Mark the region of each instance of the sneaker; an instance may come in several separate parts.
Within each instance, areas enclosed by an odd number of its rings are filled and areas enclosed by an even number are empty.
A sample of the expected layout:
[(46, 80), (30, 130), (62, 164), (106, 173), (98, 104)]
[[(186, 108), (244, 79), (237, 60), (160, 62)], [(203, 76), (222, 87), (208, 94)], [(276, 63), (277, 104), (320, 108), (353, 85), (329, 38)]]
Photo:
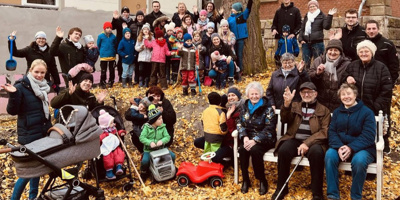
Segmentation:
[(116, 173), (114, 174), (118, 175), (122, 175), (123, 173), (122, 165), (120, 164), (118, 164), (116, 168)]
[(106, 179), (111, 180), (112, 180), (116, 179), (116, 176), (114, 174), (112, 169), (108, 170), (106, 172)]

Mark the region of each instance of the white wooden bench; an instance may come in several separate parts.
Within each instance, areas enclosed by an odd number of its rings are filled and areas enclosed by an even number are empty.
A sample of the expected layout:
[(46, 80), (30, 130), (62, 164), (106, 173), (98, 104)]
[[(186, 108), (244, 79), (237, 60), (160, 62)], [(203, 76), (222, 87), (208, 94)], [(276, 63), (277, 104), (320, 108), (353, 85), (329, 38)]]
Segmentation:
[[(368, 166), (367, 173), (376, 174), (377, 188), (376, 199), (379, 200), (381, 199), (381, 192), (383, 184), (383, 151), (384, 147), (383, 132), (383, 124), (384, 119), (382, 110), (377, 117), (376, 115), (375, 117), (377, 124), (376, 147), (377, 156), (376, 163), (372, 163)], [(234, 180), (235, 184), (238, 184), (238, 159), (239, 155), (238, 151), (238, 131), (236, 130), (231, 134), (234, 138)], [(287, 128), (287, 124), (282, 125), (280, 115), (280, 110), (276, 108), (275, 113), (278, 117), (277, 132), (277, 141), (286, 133)], [(274, 147), (264, 154), (263, 160), (270, 162), (277, 162), (278, 158), (273, 155), (274, 149), (275, 151)], [(351, 162), (340, 162), (339, 167), (340, 170), (351, 171)], [(304, 166), (309, 166), (309, 161), (305, 156), (299, 165)], [(292, 164), (296, 164), (300, 160), (301, 156), (293, 158)]]

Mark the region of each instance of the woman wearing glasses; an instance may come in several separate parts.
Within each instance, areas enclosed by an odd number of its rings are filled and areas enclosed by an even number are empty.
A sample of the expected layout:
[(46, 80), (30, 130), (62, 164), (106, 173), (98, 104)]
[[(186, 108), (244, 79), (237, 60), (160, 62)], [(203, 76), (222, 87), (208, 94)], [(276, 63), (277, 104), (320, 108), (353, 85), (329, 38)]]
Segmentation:
[[(288, 87), (292, 92), (295, 88), (298, 92), (299, 87), (302, 83), (310, 81), (310, 79), (307, 73), (304, 69), (304, 63), (302, 60), (298, 65), (295, 61), (295, 56), (290, 53), (286, 53), (281, 56), (282, 67), (273, 72), (266, 92), (266, 95), (271, 104), (274, 109), (280, 109), (283, 104), (283, 96), (285, 88)], [(298, 102), (301, 100), (300, 95), (296, 93), (293, 101)]]

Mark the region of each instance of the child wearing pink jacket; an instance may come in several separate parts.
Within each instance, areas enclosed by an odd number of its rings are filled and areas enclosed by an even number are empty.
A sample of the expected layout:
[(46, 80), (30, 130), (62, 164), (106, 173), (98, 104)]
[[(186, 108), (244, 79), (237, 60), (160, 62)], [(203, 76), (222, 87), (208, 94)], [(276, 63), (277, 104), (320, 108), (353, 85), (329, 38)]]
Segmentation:
[(167, 84), (165, 68), (166, 56), (171, 56), (171, 52), (169, 51), (168, 46), (165, 39), (164, 38), (164, 32), (158, 28), (156, 28), (155, 31), (155, 37), (156, 39), (152, 41), (148, 41), (147, 37), (144, 41), (144, 43), (147, 48), (153, 48), (151, 62), (152, 62), (152, 66), (150, 78), (150, 86), (156, 86), (157, 84), (157, 74), (159, 74), (160, 78), (161, 88), (164, 90), (168, 89), (167, 88)]

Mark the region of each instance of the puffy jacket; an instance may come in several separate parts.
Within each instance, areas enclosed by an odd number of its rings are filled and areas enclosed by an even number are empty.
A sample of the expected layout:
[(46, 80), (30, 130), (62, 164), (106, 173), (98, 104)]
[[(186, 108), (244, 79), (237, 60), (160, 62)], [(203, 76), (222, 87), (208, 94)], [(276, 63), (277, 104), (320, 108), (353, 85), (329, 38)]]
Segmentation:
[[(199, 70), (204, 70), (205, 63), (204, 58), (205, 54), (206, 56), (207, 51), (205, 47), (199, 42), (198, 43), (194, 42), (193, 45), (195, 45), (197, 48), (199, 52)], [(200, 49), (199, 47), (200, 45)]]
[(332, 15), (325, 16), (325, 14), (321, 11), (320, 13), (315, 19), (313, 23), (311, 23), (311, 31), (310, 35), (305, 35), (305, 27), (308, 20), (307, 13), (305, 16), (303, 20), (300, 32), (298, 39), (299, 42), (305, 41), (307, 43), (316, 43), (323, 42), (324, 36), (323, 29), (328, 30), (331, 28), (332, 21), (333, 17)]
[(63, 90), (56, 96), (51, 100), (51, 106), (54, 108), (58, 109), (67, 104), (78, 105), (87, 106), (89, 111), (100, 105), (103, 105), (103, 103), (98, 103), (94, 94), (90, 93), (91, 92), (86, 92), (81, 89), (79, 84), (78, 83), (74, 93), (70, 94), (69, 93), (69, 89), (67, 88)]
[(312, 82), (316, 85), (318, 94), (317, 99), (320, 103), (329, 108), (330, 111), (332, 112), (341, 105), (341, 101), (339, 97), (338, 98), (337, 92), (340, 87), (343, 73), (344, 73), (347, 67), (351, 62), (349, 58), (341, 56), (337, 62), (334, 67), (336, 71), (337, 75), (337, 81), (333, 80), (331, 76), (326, 71), (319, 75), (317, 75), (317, 69), (320, 64), (326, 64), (326, 53), (320, 56), (313, 61), (308, 73)]
[(343, 104), (333, 112), (333, 113), (328, 133), (329, 143), (329, 147), (335, 149), (339, 149), (341, 146), (346, 145), (352, 149), (352, 155), (362, 150), (365, 150), (375, 157), (376, 157), (375, 137), (376, 135), (376, 124), (374, 112), (364, 105), (363, 102), (358, 100), (358, 104), (350, 108), (346, 109)]
[(154, 31), (153, 23), (156, 19), (160, 17), (165, 16), (165, 14), (164, 14), (160, 11), (157, 13), (155, 13), (154, 11), (145, 16), (144, 21), (144, 23), (149, 23), (150, 25), (151, 31)]
[[(142, 129), (142, 127), (148, 120), (148, 118), (143, 115), (144, 114), (139, 113), (139, 111), (133, 108), (129, 108), (125, 113), (125, 118), (127, 121), (131, 121), (133, 126), (133, 133), (139, 137), (141, 133)], [(140, 98), (134, 98), (134, 106), (138, 106), (141, 100)]]
[(247, 20), (249, 17), (251, 11), (252, 3), (253, 5), (253, 0), (249, 0), (247, 4), (247, 8), (242, 12), (235, 14), (231, 14), (227, 21), (228, 21), (230, 30), (235, 34), (237, 40), (244, 39), (248, 38)]
[[(323, 149), (326, 150), (327, 142), (327, 136), (331, 115), (329, 109), (321, 104), (317, 100), (316, 104), (315, 111), (309, 120), (311, 135), (310, 137), (303, 141), (309, 148), (314, 144), (318, 144), (322, 145)], [(302, 112), (302, 108), (307, 107), (307, 103), (297, 102), (292, 102), (289, 107), (282, 106), (280, 111), (281, 119), (282, 123), (287, 123), (287, 132), (278, 141), (275, 146), (275, 150), (274, 154), (276, 155), (279, 147), (282, 142), (290, 139), (295, 138), (297, 130), (298, 130), (303, 119)]]
[(352, 30), (349, 30), (346, 25), (340, 29), (342, 29), (342, 36), (340, 40), (341, 40), (343, 48), (344, 55), (348, 57), (353, 61), (359, 59), (356, 48), (357, 48), (358, 43), (366, 39), (367, 34), (366, 36), (365, 30), (363, 27), (358, 24), (356, 26), (352, 27)]
[(392, 82), (389, 70), (387, 68), (383, 63), (372, 58), (372, 60), (366, 65), (363, 64), (361, 60), (356, 60), (349, 64), (343, 75), (342, 83), (346, 81), (348, 76), (351, 76), (355, 79), (358, 90), (358, 98), (362, 100), (365, 105), (374, 111), (375, 115), (378, 115), (379, 110), (381, 110), (385, 113), (387, 113), (386, 109), (390, 103), (391, 100)]
[(97, 45), (99, 49), (100, 53), (100, 60), (110, 61), (111, 60), (115, 60), (117, 45), (118, 45), (116, 37), (112, 32), (108, 37), (103, 31), (101, 34), (99, 34), (97, 41)]
[(272, 147), (276, 141), (276, 126), (277, 118), (275, 115), (270, 103), (266, 97), (262, 97), (263, 103), (260, 107), (255, 110), (251, 115), (247, 104), (251, 103), (249, 99), (247, 99), (241, 109), (241, 113), (240, 120), (241, 127), (239, 130), (239, 136), (242, 141), (244, 137), (248, 136), (250, 140), (254, 139), (256, 142), (261, 143), (267, 144)]
[(122, 63), (127, 64), (131, 64), (134, 62), (136, 53), (135, 52), (135, 41), (131, 39), (130, 40), (126, 40), (124, 37), (120, 42), (118, 46), (118, 53), (122, 58)]
[(196, 70), (196, 64), (198, 67), (199, 63), (199, 52), (195, 49), (197, 48), (191, 49), (193, 48), (189, 49), (183, 46), (181, 50), (178, 50), (178, 54), (181, 58), (180, 63), (180, 70)]
[[(54, 55), (50, 50), (50, 48), (47, 43), (45, 44), (47, 47), (45, 51), (41, 51), (35, 41), (34, 41), (28, 46), (22, 49), (17, 49), (15, 40), (13, 40), (13, 56), (18, 57), (25, 58), (27, 62), (27, 68), (26, 73), (28, 73), (30, 67), (33, 61), (37, 59), (40, 59), (44, 60), (47, 66), (47, 72), (45, 76), (45, 78), (49, 83), (50, 81), (50, 74), (54, 80), (54, 84), (60, 84), (60, 80)], [(10, 49), (10, 41), (8, 41), (9, 47), (9, 51)]]
[(95, 47), (91, 49), (89, 49), (85, 47), (84, 49), (85, 51), (86, 56), (85, 61), (88, 64), (93, 67), (95, 67), (95, 63), (97, 62), (99, 56), (99, 52), (98, 47)]
[(85, 59), (85, 54), (83, 46), (79, 49), (70, 41), (67, 38), (63, 40), (64, 39), (57, 36), (56, 36), (51, 46), (50, 50), (54, 55), (59, 57), (58, 58), (60, 63), (62, 73), (63, 73), (67, 74), (70, 69), (78, 64), (83, 63), (84, 63)]
[(369, 39), (377, 46), (377, 50), (374, 56), (375, 59), (385, 64), (388, 68), (391, 75), (393, 86), (395, 83), (399, 76), (399, 60), (397, 56), (397, 52), (396, 47), (393, 43), (393, 42), (383, 37), (380, 33), (374, 38)]
[(152, 54), (151, 61), (154, 62), (161, 63), (165, 63), (166, 59), (166, 56), (170, 56), (171, 54), (171, 52), (169, 51), (167, 43), (166, 43), (162, 46), (159, 45), (156, 41), (156, 40), (149, 41), (146, 39), (144, 39), (144, 43), (147, 48), (152, 48)]
[(222, 110), (222, 107), (215, 105), (209, 105), (209, 107), (204, 110), (202, 114), (202, 120), (204, 131), (205, 141), (211, 143), (222, 143), (224, 137), (227, 132), (226, 115), (225, 114)]
[[(184, 44), (183, 39), (184, 38), (180, 39), (177, 38), (173, 35), (171, 35), (167, 41), (168, 42), (170, 46), (171, 52), (177, 52), (178, 50), (179, 45), (183, 45)], [(180, 60), (180, 56), (177, 54), (171, 56), (171, 60)]]
[(282, 3), (280, 8), (275, 13), (271, 28), (271, 32), (275, 29), (280, 33), (275, 35), (275, 39), (279, 39), (282, 34), (282, 28), (285, 24), (290, 26), (290, 34), (298, 35), (300, 31), (302, 22), (301, 20), (301, 16), (300, 11), (299, 9), (295, 7), (293, 2), (291, 2), (289, 6), (285, 7), (283, 3)]
[(143, 129), (141, 133), (139, 138), (140, 142), (144, 144), (144, 152), (150, 152), (152, 151), (150, 147), (151, 142), (157, 143), (160, 139), (163, 143), (163, 145), (167, 144), (170, 141), (171, 137), (168, 133), (165, 124), (161, 124), (163, 125), (156, 127), (158, 128), (153, 128), (153, 126), (147, 123), (146, 122), (143, 126)]
[(131, 36), (131, 40), (132, 38), (135, 42), (137, 39), (137, 38), (139, 35), (143, 25), (145, 24), (143, 23), (144, 21), (141, 23), (139, 22), (135, 19), (134, 21), (129, 27), (131, 31), (132, 35)]
[(15, 82), (16, 92), (9, 93), (9, 98), (7, 106), (7, 113), (11, 115), (18, 115), (17, 123), (18, 143), (24, 145), (32, 142), (45, 136), (48, 130), (52, 125), (50, 120), (51, 116), (49, 115), (47, 120), (44, 114), (42, 100), (37, 97), (32, 90), (30, 82), (28, 78), (25, 75), (23, 78)]
[(299, 47), (296, 37), (289, 39), (286, 37), (282, 36), (280, 40), (279, 38), (278, 45), (278, 47), (275, 53), (275, 55), (279, 55), (280, 56), (284, 54), (285, 53), (289, 53), (293, 54), (297, 57), (299, 54)]
[(285, 77), (281, 69), (279, 69), (273, 72), (267, 89), (266, 92), (266, 96), (271, 104), (271, 105), (277, 107), (275, 108), (280, 108), (283, 104), (283, 94), (286, 87), (287, 87), (287, 85), (292, 92), (295, 88), (296, 90), (295, 96), (293, 100), (294, 101), (301, 101), (301, 98), (299, 94), (299, 88), (302, 83), (310, 81), (310, 79), (308, 73), (304, 69), (300, 74), (296, 67), (293, 67), (295, 68), (291, 71), (290, 71), (286, 78)]
[[(138, 57), (138, 61), (141, 62), (151, 62), (152, 54), (152, 49), (145, 46), (144, 47), (144, 49), (141, 49), (141, 46), (144, 45), (144, 40), (144, 39), (141, 41), (136, 41), (135, 49), (138, 53), (139, 51)], [(152, 37), (151, 41), (155, 40)]]

